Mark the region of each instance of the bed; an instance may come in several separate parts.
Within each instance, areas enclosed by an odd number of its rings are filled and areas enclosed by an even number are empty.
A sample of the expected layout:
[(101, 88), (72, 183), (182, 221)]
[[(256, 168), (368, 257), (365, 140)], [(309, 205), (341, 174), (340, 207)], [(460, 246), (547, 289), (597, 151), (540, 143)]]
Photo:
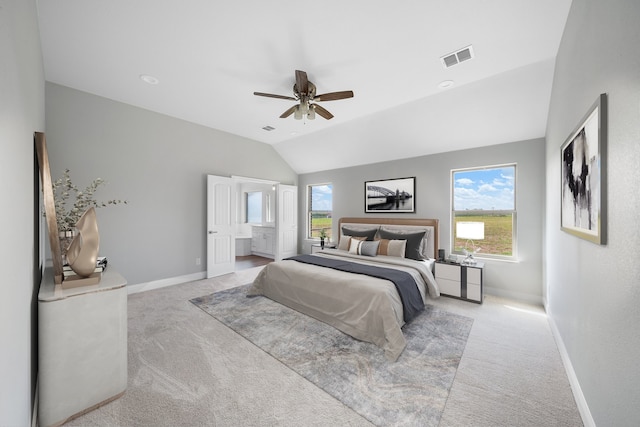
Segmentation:
[[(291, 308), (322, 321), (357, 339), (373, 343), (381, 348), (388, 360), (396, 361), (407, 344), (401, 329), (417, 309), (414, 304), (424, 304), (429, 297), (436, 298), (441, 295), (432, 273), (438, 246), (438, 219), (351, 218), (342, 218), (339, 222), (340, 237), (338, 248), (324, 250), (311, 255), (305, 255), (268, 264), (258, 275), (248, 291), (248, 296), (262, 295)], [(413, 303), (407, 296), (407, 291), (412, 293)], [(407, 285), (408, 280), (416, 286)], [(371, 269), (373, 276), (368, 275)]]

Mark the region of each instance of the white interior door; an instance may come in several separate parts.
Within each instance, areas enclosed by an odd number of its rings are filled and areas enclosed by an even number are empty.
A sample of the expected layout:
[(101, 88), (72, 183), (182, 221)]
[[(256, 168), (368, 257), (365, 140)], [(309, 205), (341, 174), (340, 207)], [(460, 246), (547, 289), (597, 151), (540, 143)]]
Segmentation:
[(236, 196), (235, 181), (230, 178), (208, 175), (207, 180), (207, 278), (234, 272), (235, 268), (235, 248)]
[(297, 255), (297, 235), (298, 231), (297, 220), (297, 187), (288, 185), (278, 184), (277, 195), (276, 231), (277, 237), (275, 259), (280, 260), (292, 256)]

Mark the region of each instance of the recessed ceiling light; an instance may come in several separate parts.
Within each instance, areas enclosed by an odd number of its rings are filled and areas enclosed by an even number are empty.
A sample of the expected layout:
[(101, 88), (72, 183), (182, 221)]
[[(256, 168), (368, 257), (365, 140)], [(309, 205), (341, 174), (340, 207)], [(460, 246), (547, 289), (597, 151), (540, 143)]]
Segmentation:
[(443, 89), (446, 88), (448, 88), (454, 85), (454, 81), (450, 80), (446, 80), (441, 82), (440, 82), (438, 86)]
[(153, 85), (155, 85), (159, 84), (159, 79), (153, 76), (143, 74), (139, 76), (140, 79), (146, 83)]

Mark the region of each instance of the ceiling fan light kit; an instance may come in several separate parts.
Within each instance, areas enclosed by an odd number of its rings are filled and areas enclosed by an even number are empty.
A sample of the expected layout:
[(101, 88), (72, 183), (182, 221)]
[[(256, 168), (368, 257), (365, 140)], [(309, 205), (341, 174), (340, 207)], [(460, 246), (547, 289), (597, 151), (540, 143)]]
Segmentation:
[(316, 87), (312, 82), (308, 81), (307, 74), (305, 71), (295, 70), (296, 82), (293, 87), (294, 97), (273, 94), (260, 92), (254, 92), (254, 95), (259, 96), (298, 101), (299, 103), (293, 106), (280, 115), (280, 118), (286, 118), (293, 114), (295, 120), (300, 120), (305, 117), (311, 120), (315, 119), (316, 113), (327, 120), (329, 120), (334, 117), (330, 112), (315, 102), (338, 100), (352, 98), (354, 95), (353, 91), (346, 91), (334, 92), (318, 95), (316, 95)]

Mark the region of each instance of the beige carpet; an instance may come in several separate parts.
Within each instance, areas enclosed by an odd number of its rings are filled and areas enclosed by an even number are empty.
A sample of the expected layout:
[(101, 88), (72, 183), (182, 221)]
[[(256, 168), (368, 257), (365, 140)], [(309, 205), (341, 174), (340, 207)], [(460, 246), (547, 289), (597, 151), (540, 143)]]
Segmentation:
[[(214, 279), (198, 281), (129, 296), (129, 382), (124, 397), (67, 423), (76, 426), (372, 426), (368, 421), (249, 342), (190, 303), (190, 299), (220, 290), (249, 283), (259, 271), (259, 267)], [(441, 420), (440, 426), (578, 426), (582, 425), (557, 349), (542, 309), (488, 296), (483, 306), (442, 297), (430, 303), (447, 311), (474, 318), (474, 323)]]
[(419, 425), (438, 427), (442, 413), (473, 322), (470, 318), (436, 308), (429, 304), (408, 324), (402, 328), (408, 344), (396, 362), (389, 362), (381, 348), (373, 344), (357, 340), (327, 324), (262, 296), (246, 297), (249, 285), (245, 285), (190, 300), (198, 307), (242, 336), (376, 425), (400, 427)]

